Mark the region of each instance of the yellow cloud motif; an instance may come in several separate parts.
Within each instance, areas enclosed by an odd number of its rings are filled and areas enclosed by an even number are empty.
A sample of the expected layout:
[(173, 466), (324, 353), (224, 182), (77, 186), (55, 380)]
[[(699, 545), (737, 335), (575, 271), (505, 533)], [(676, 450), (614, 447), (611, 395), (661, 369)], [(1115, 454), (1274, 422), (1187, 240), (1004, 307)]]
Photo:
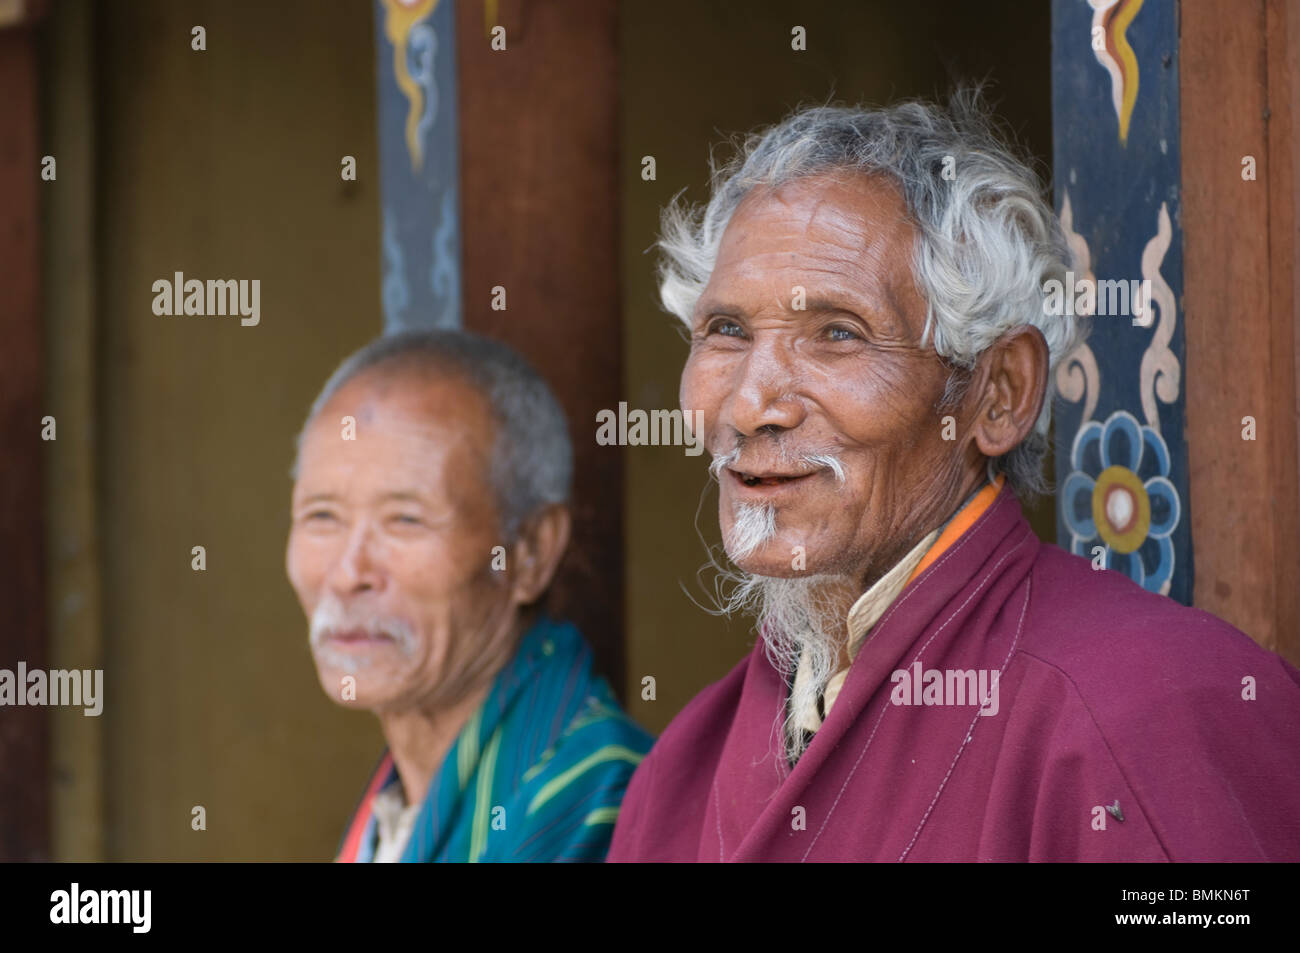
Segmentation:
[(408, 108), (405, 126), (405, 138), (413, 169), (418, 171), (422, 168), (423, 152), (418, 133), (419, 120), (424, 107), (424, 93), (409, 71), (407, 64), (407, 49), (409, 36), (414, 26), (431, 15), (437, 6), (438, 0), (381, 0), (386, 11), (385, 24), (385, 34), (394, 48), (394, 77), (399, 88), (408, 101)]
[(1131, 117), (1138, 93), (1139, 73), (1136, 55), (1126, 37), (1126, 30), (1143, 5), (1143, 0), (1088, 0), (1093, 9), (1092, 36), (1105, 40), (1100, 49), (1094, 41), (1093, 48), (1095, 57), (1107, 70), (1111, 79), (1113, 104), (1118, 121), (1120, 142), (1126, 144)]

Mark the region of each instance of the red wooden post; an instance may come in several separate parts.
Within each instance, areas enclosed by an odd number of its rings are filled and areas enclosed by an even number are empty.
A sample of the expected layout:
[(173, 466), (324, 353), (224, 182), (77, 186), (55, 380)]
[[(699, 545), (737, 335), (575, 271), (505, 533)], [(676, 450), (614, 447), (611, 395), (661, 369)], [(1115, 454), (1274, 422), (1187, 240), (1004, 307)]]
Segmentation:
[[(463, 0), (456, 9), (460, 110), (464, 326), (510, 343), (529, 358), (550, 383), (567, 412), (575, 453), (575, 524), (573, 541), (557, 582), (558, 609), (577, 622), (596, 654), (598, 667), (619, 689), (623, 662), (622, 449), (595, 444), (596, 412), (619, 405), (622, 381), (622, 343), (619, 290), (617, 70), (616, 4), (611, 0), (572, 0), (563, 4), (501, 3), (490, 24), (492, 4)], [(507, 311), (491, 310), (492, 288), (507, 288)], [(505, 50), (491, 49), (491, 26), (504, 26)]]

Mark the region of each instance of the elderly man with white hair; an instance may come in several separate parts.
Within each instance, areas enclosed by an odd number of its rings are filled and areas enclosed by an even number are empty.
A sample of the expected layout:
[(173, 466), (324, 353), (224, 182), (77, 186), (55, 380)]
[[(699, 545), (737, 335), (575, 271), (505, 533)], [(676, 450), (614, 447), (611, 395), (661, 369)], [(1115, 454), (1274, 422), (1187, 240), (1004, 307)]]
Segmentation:
[(563, 413), (546, 384), (520, 356), (498, 341), (451, 330), (407, 332), (379, 339), (344, 361), (317, 398), (300, 437), (286, 559), (288, 575), (310, 623), (310, 640), (321, 685), (338, 704), (375, 713), (388, 744), (340, 845), (339, 861), (596, 861), (604, 858), (625, 786), (651, 739), (621, 711), (607, 683), (592, 671), (592, 654), (574, 626), (549, 618), (541, 605), (569, 541), (572, 453)]
[(671, 205), (663, 217), (661, 297), (689, 329), (690, 349), (681, 380), (681, 407), (702, 412), (726, 553), (737, 568), (729, 606), (754, 612), (761, 635), (748, 657), (678, 714), (634, 776), (614, 836), (609, 860), (966, 861), (1300, 859), (1300, 674), (1229, 625), (1037, 540), (1017, 497), (1042, 490), (1050, 410), (1046, 394), (1055, 366), (1082, 336), (1074, 317), (1047, 314), (1044, 290), (1070, 263), (1062, 232), (1034, 173), (1001, 142), (976, 95), (960, 91), (946, 108), (914, 101), (880, 109), (823, 106), (804, 110), (745, 140), (733, 162), (714, 171), (710, 200), (700, 209)]

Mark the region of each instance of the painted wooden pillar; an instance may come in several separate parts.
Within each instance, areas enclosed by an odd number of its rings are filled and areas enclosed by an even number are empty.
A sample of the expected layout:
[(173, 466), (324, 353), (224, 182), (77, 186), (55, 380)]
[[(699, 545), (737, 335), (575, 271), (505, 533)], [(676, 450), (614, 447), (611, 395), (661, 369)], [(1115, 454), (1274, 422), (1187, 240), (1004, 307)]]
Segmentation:
[(1098, 279), (1095, 310), (1102, 308), (1101, 281), (1150, 280), (1151, 310), (1138, 321), (1097, 313), (1090, 341), (1067, 360), (1058, 376), (1057, 459), (1059, 532), (1061, 544), (1131, 575), (1148, 588), (1212, 612), (1300, 665), (1300, 324), (1297, 320), (1297, 105), (1300, 101), (1300, 2), (1280, 0), (1053, 0), (1053, 90), (1056, 201), (1082, 277)]
[(621, 688), (623, 661), (622, 451), (594, 443), (596, 414), (626, 399), (622, 392), (618, 164), (617, 4), (612, 0), (567, 0), (563, 5), (516, 0), (376, 0), (380, 142), (382, 171), (385, 330), (456, 325), (502, 340), (524, 354), (547, 380), (565, 409), (575, 454), (573, 541), (556, 578), (550, 610), (576, 622), (593, 648), (598, 669)]
[(455, 13), (452, 0), (375, 0), (379, 138), (381, 171), (384, 330), (389, 333), (410, 328), (457, 327), (462, 323), (459, 191), (459, 145)]
[(1057, 377), (1056, 460), (1059, 543), (1070, 551), (1128, 575), (1146, 588), (1188, 604), (1192, 603), (1194, 570), (1189, 514), (1184, 368), (1183, 254), (1177, 5), (1171, 0), (1052, 0), (1052, 74), (1055, 202), (1073, 254), (1073, 288), (1065, 288), (1060, 305), (1091, 316), (1091, 337), (1062, 363)]

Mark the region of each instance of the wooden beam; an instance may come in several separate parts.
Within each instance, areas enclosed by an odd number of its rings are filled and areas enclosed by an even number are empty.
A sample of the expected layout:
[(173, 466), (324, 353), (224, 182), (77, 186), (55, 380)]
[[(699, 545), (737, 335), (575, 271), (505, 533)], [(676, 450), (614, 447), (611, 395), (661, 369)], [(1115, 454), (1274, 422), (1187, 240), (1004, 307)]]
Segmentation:
[[(556, 586), (556, 611), (576, 621), (596, 653), (598, 667), (617, 689), (621, 686), (623, 658), (622, 448), (595, 445), (596, 412), (618, 407), (622, 386), (619, 266), (616, 4), (611, 0), (567, 0), (563, 3), (483, 2), (462, 0), (456, 10), (460, 102), (464, 326), (510, 343), (527, 356), (547, 379), (566, 411), (575, 452), (575, 534)], [(492, 288), (506, 288), (507, 310), (491, 310)], [(505, 50), (491, 49), (491, 26), (505, 27)]]
[[(1263, 645), (1300, 664), (1296, 587), (1300, 574), (1300, 485), (1297, 481), (1295, 226), (1295, 3), (1284, 0), (1199, 0), (1181, 4), (1180, 68), (1184, 205), (1188, 436), (1193, 540), (1195, 544), (1195, 604), (1240, 627)], [(1254, 157), (1257, 179), (1243, 179), (1243, 159)], [(1256, 441), (1242, 439), (1246, 417), (1255, 419)]]
[(1296, 240), (1300, 149), (1296, 148), (1300, 127), (1296, 112), (1300, 105), (1300, 4), (1295, 0), (1268, 0), (1266, 30), (1268, 73), (1268, 161), (1266, 171), (1269, 194), (1270, 302), (1270, 398), (1276, 418), (1276, 430), (1268, 439), (1276, 556), (1273, 564), (1276, 630), (1274, 649), (1300, 665), (1300, 385), (1300, 320), (1296, 320), (1300, 301), (1296, 289), (1300, 274), (1295, 261), (1300, 248)]

